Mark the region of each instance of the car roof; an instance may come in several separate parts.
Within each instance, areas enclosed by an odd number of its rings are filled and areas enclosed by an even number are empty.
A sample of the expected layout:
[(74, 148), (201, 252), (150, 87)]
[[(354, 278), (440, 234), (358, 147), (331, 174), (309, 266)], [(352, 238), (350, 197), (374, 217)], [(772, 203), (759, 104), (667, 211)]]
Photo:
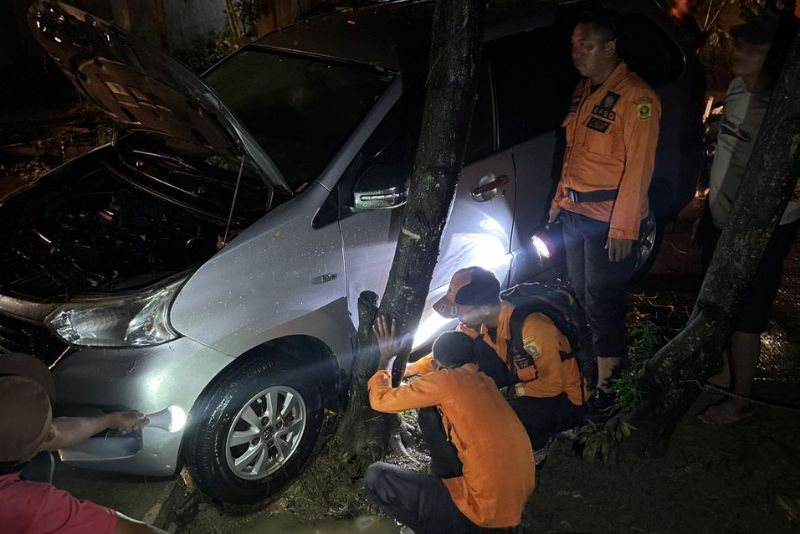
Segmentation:
[[(407, 0), (386, 2), (354, 9), (341, 9), (336, 12), (307, 19), (268, 34), (254, 42), (251, 46), (264, 47), (284, 52), (372, 66), (379, 69), (402, 70), (416, 66), (420, 62), (427, 64), (434, 2), (430, 0)], [(552, 22), (555, 10), (559, 2), (550, 0), (537, 1), (529, 0), (493, 0), (487, 15), (485, 38), (490, 40), (521, 31), (543, 26)]]

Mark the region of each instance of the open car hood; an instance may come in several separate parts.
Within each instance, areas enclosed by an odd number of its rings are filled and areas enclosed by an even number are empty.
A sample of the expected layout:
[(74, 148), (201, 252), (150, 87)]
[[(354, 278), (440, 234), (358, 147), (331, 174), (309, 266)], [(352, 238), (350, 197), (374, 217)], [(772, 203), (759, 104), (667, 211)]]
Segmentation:
[(130, 36), (112, 24), (66, 4), (49, 0), (38, 0), (29, 10), (29, 21), (34, 37), (77, 88), (98, 106), (122, 129), (149, 131), (177, 138), (183, 141), (209, 148), (226, 157), (240, 159), (244, 152), (253, 161), (267, 183), (291, 194), (291, 190), (276, 166), (234, 116), (206, 84), (179, 63), (155, 48)]

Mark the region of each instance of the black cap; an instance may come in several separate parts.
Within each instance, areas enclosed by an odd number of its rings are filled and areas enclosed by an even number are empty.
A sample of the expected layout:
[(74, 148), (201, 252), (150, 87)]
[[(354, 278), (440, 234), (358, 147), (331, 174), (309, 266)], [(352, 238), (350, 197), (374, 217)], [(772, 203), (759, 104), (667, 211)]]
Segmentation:
[(769, 11), (765, 10), (756, 17), (740, 25), (733, 27), (730, 34), (735, 38), (747, 43), (759, 45), (771, 43), (776, 32), (778, 21), (777, 15)]
[(459, 367), (470, 363), (474, 363), (475, 359), (474, 350), (474, 341), (470, 336), (465, 333), (457, 331), (449, 331), (441, 334), (435, 341), (432, 348), (433, 356), (434, 360), (446, 367), (451, 368)]

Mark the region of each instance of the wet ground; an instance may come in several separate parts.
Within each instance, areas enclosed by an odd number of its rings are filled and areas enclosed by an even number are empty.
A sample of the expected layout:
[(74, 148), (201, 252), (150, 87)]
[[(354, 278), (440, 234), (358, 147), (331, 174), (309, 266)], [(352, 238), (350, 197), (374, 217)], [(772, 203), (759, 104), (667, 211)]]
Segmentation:
[[(800, 298), (800, 248), (796, 245), (785, 265), (784, 284), (772, 313), (771, 330), (762, 337), (764, 350), (753, 395), (764, 402), (755, 406), (755, 416), (734, 425), (713, 428), (699, 423), (693, 414), (720, 397), (705, 392), (675, 432), (667, 457), (657, 460), (624, 459), (610, 465), (584, 462), (576, 457), (568, 443), (559, 443), (538, 473), (538, 487), (525, 515), (524, 532), (731, 532), (800, 532), (800, 339)], [(83, 472), (59, 465), (55, 483), (76, 494), (116, 508), (123, 512), (184, 533), (241, 532), (340, 533), (349, 532), (386, 533), (399, 531), (392, 521), (367, 513), (357, 519), (335, 520), (338, 510), (318, 508), (313, 494), (285, 497), (264, 505), (243, 510), (224, 509), (204, 499), (185, 501), (181, 478), (156, 480)], [(0, 203), (4, 192), (28, 185), (43, 171), (109, 138), (109, 128), (95, 115), (80, 106), (68, 114), (0, 123)], [(669, 227), (656, 265), (643, 284), (633, 290), (631, 301), (639, 316), (649, 316), (664, 327), (676, 329), (686, 320), (700, 282), (699, 253), (690, 243), (691, 226), (699, 211), (695, 202)]]

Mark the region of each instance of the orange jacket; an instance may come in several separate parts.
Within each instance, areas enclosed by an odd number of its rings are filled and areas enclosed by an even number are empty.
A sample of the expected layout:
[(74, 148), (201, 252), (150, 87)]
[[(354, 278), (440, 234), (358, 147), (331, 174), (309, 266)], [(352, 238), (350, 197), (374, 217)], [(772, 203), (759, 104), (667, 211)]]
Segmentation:
[[(648, 213), (648, 190), (653, 171), (661, 111), (660, 100), (654, 91), (637, 75), (629, 71), (624, 62), (617, 67), (603, 84), (592, 92), (590, 80), (582, 79), (574, 92), (569, 113), (562, 124), (566, 130), (566, 149), (561, 178), (551, 205), (598, 220), (610, 223), (609, 238), (638, 239), (640, 222)], [(618, 189), (617, 200), (610, 201), (573, 203), (566, 195), (565, 188), (580, 192)]]
[[(535, 313), (528, 316), (523, 323), (522, 329), (523, 344), (533, 358), (534, 366), (520, 368), (515, 363), (515, 371), (521, 382), (516, 385), (517, 396), (525, 396), (547, 398), (566, 393), (571, 403), (577, 406), (582, 404), (588, 395), (588, 391), (580, 391), (583, 384), (575, 358), (561, 361), (561, 353), (571, 351), (568, 340), (544, 314)], [(502, 301), (495, 341), (490, 338), (486, 325), (482, 326), (479, 334), (468, 328), (459, 325), (459, 329), (474, 338), (479, 336), (492, 348), (502, 361), (508, 364), (508, 346), (511, 335), (510, 328), (510, 321), (514, 306)], [(432, 372), (432, 355), (428, 355), (407, 367), (405, 376)]]
[(443, 480), (455, 504), (461, 512), (477, 525), (486, 528), (502, 528), (516, 526), (520, 521), (523, 508), (534, 488), (535, 472), (534, 459), (529, 438), (523, 426), (492, 380), (478, 370), (476, 365), (470, 364), (458, 368), (433, 371), (407, 385), (392, 388), (390, 374), (385, 371), (377, 371), (368, 382), (370, 404), (375, 411), (391, 413), (437, 405), (440, 410), (445, 431), (456, 449), (463, 466), (463, 476)]

